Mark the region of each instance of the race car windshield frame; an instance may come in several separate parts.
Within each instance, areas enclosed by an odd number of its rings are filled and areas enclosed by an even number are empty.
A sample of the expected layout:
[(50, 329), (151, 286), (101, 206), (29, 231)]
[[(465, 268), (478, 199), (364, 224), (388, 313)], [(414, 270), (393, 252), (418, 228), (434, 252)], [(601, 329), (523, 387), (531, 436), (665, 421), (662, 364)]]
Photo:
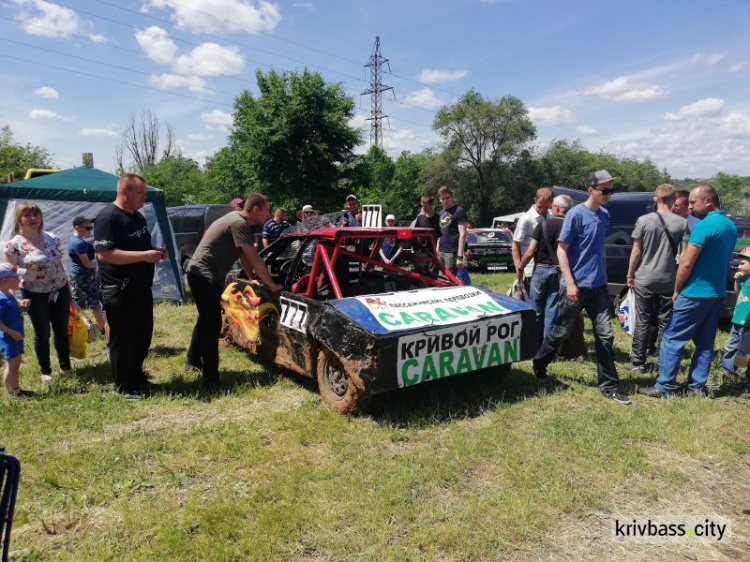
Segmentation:
[[(346, 287), (365, 287), (364, 278), (374, 273), (376, 267), (384, 274), (390, 273), (416, 286), (457, 286), (463, 284), (437, 261), (434, 235), (430, 229), (386, 228), (375, 229), (355, 228), (318, 229), (313, 233), (286, 236), (260, 253), (266, 263), (283, 261), (279, 267), (270, 268), (284, 273), (285, 277), (279, 280), (285, 289), (309, 298), (321, 297), (321, 288), (324, 284), (331, 298), (341, 299), (346, 297), (349, 291), (342, 287), (342, 277), (347, 276)], [(380, 250), (386, 239), (395, 239), (408, 246), (401, 254), (401, 259), (396, 263), (387, 263), (380, 257)], [(296, 256), (289, 256), (289, 248), (296, 244)], [(312, 256), (312, 264), (305, 263), (305, 255), (308, 262)], [(357, 279), (349, 278), (356, 271)], [(410, 269), (399, 264), (405, 263)]]

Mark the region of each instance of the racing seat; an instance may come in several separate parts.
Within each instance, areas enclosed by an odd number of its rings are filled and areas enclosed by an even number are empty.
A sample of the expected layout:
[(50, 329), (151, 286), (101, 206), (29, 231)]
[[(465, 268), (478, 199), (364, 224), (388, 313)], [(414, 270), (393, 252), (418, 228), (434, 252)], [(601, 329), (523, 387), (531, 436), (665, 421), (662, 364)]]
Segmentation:
[(4, 450), (0, 447), (0, 545), (2, 545), (2, 562), (7, 562), (9, 553), (11, 530), (20, 475), (20, 463), (15, 457), (4, 454)]

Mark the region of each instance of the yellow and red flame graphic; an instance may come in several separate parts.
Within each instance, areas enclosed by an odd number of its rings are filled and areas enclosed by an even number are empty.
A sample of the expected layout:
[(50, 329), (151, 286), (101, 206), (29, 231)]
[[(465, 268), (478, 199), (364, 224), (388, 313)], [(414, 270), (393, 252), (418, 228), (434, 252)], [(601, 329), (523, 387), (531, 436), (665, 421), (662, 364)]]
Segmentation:
[(271, 302), (261, 303), (261, 298), (257, 296), (250, 284), (246, 284), (241, 288), (238, 283), (234, 282), (228, 285), (222, 295), (222, 300), (224, 304), (224, 310), (229, 320), (239, 327), (242, 334), (249, 342), (256, 342), (259, 336), (259, 322), (270, 312), (279, 313), (278, 308)]

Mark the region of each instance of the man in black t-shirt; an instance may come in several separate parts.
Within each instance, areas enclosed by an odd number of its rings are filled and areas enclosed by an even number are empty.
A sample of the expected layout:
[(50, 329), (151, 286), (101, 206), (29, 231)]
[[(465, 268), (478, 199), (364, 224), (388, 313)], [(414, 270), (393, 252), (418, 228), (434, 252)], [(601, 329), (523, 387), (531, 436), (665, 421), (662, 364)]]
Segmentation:
[(455, 274), (458, 269), (465, 267), (465, 261), (464, 254), (466, 242), (467, 226), (468, 221), (465, 209), (454, 202), (452, 191), (446, 186), (441, 186), (438, 191), (438, 195), (443, 208), (439, 215), (441, 234), (438, 249), (438, 258), (441, 264)]
[(101, 210), (94, 221), (94, 247), (100, 264), (100, 286), (109, 329), (107, 338), (110, 360), (116, 391), (129, 398), (148, 391), (149, 383), (143, 371), (143, 365), (150, 346), (153, 329), (153, 306), (152, 287), (155, 264), (167, 257), (166, 249), (152, 248), (151, 237), (145, 218), (139, 212), (146, 200), (147, 187), (143, 178), (134, 174), (125, 174), (118, 180), (116, 200)]
[(534, 230), (528, 249), (522, 258), (516, 273), (518, 281), (522, 281), (525, 267), (533, 258), (535, 262), (534, 272), (531, 279), (529, 296), (530, 302), (536, 313), (536, 325), (537, 347), (541, 346), (543, 339), (550, 330), (559, 298), (559, 286), (560, 274), (559, 263), (556, 255), (559, 235), (561, 231), (565, 214), (574, 204), (571, 198), (566, 195), (560, 195), (554, 198), (551, 207), (552, 216), (546, 221), (538, 222)]
[(436, 242), (441, 237), (440, 218), (435, 209), (433, 197), (424, 194), (421, 198), (421, 211), (412, 223), (412, 227), (429, 228), (433, 229)]

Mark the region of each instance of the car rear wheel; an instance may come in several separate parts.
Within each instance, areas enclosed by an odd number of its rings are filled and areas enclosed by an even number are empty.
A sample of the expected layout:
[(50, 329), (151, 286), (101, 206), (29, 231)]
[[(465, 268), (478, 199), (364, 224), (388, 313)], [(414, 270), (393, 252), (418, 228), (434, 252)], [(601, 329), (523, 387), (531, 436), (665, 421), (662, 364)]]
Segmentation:
[(343, 415), (354, 415), (360, 413), (368, 402), (367, 397), (354, 383), (339, 359), (327, 349), (322, 349), (319, 354), (317, 366), (317, 377), (320, 394), (324, 403), (332, 410)]

